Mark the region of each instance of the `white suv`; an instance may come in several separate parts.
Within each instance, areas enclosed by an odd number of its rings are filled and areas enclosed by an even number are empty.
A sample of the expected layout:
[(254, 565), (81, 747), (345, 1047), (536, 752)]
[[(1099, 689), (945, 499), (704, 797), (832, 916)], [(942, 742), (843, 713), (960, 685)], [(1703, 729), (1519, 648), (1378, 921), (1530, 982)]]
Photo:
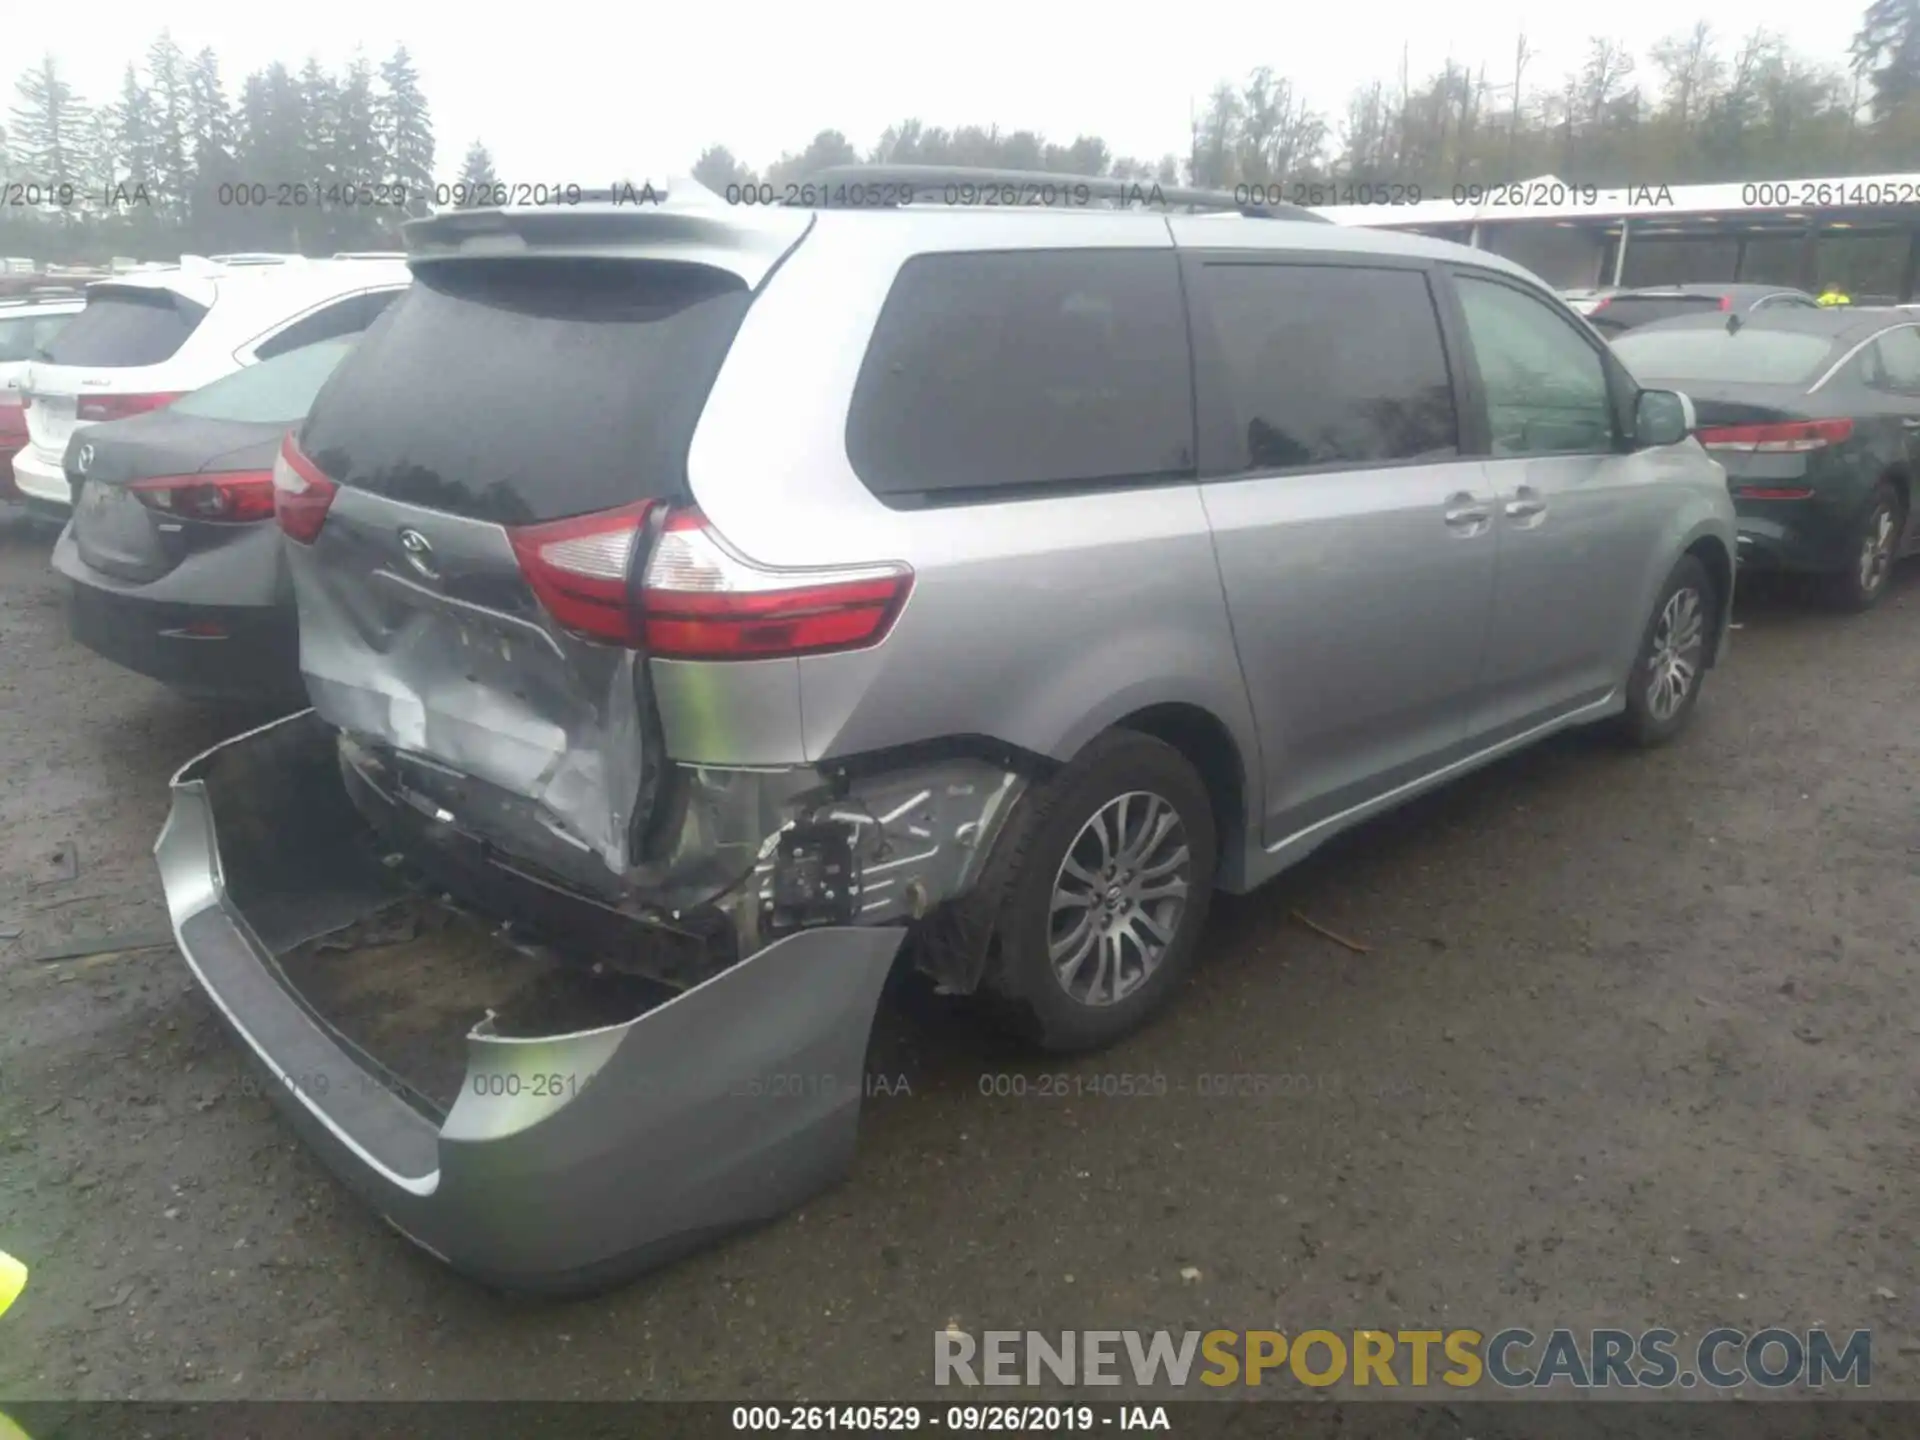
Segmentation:
[(21, 386), (29, 443), (13, 461), (21, 498), (40, 510), (64, 514), (71, 502), (63, 462), (73, 432), (90, 424), (145, 413), (250, 364), (308, 344), (362, 331), (410, 282), (405, 264), (386, 260), (278, 258), (274, 263), (232, 264), (189, 256), (176, 266), (125, 275), (88, 287), (86, 306), (29, 366)]

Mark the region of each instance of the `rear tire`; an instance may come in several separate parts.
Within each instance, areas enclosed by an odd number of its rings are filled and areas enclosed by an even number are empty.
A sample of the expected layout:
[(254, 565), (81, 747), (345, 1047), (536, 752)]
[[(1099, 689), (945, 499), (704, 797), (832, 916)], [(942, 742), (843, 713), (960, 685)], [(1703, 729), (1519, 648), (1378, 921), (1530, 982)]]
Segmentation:
[(1046, 1051), (1071, 1052), (1101, 1048), (1129, 1034), (1162, 1010), (1194, 964), (1213, 889), (1217, 831), (1207, 791), (1192, 766), (1171, 745), (1135, 732), (1118, 730), (1102, 735), (1052, 780), (1029, 791), (1001, 834), (981, 883), (1002, 893), (984, 986), (1009, 1028)]
[(1703, 563), (1690, 554), (1681, 557), (1655, 601), (1627, 687), (1627, 707), (1619, 722), (1619, 732), (1628, 743), (1640, 748), (1653, 748), (1674, 739), (1691, 721), (1705, 676), (1710, 627), (1719, 623), (1722, 601)]
[(1826, 597), (1837, 609), (1858, 614), (1875, 607), (1887, 592), (1906, 517), (1905, 507), (1894, 485), (1882, 480), (1876, 487), (1866, 515), (1854, 532), (1850, 548), (1854, 558), (1848, 569), (1826, 577)]

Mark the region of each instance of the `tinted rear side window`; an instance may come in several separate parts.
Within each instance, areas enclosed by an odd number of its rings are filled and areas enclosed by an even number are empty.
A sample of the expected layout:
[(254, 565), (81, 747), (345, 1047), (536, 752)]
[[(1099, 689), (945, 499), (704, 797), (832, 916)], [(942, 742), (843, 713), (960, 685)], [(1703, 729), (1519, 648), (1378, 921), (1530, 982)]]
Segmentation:
[(1363, 465), (1448, 457), (1458, 453), (1458, 428), (1451, 380), (1434, 301), (1425, 275), (1407, 270), (1294, 264), (1218, 263), (1202, 267), (1201, 292), (1222, 371), (1218, 385), (1232, 414), (1230, 422), (1208, 432), (1231, 434), (1231, 451), (1222, 457), (1209, 456), (1208, 470), (1228, 472), (1333, 465)]
[(960, 502), (1052, 487), (1131, 483), (1193, 473), (1190, 363), (1176, 257), (1172, 251), (1082, 251), (928, 254), (904, 265), (880, 316), (852, 398), (847, 435), (849, 459), (869, 490), (891, 503)]
[(49, 363), (90, 368), (127, 368), (158, 364), (172, 358), (198, 326), (207, 309), (183, 296), (157, 287), (90, 292), (84, 309), (44, 347)]
[(523, 524), (613, 508), (640, 499), (684, 496), (686, 451), (705, 400), (750, 301), (740, 279), (709, 267), (652, 262), (488, 258), (423, 265), (408, 293), (365, 335), (323, 389), (301, 436), (302, 447), (332, 479), (405, 502), (505, 524)]

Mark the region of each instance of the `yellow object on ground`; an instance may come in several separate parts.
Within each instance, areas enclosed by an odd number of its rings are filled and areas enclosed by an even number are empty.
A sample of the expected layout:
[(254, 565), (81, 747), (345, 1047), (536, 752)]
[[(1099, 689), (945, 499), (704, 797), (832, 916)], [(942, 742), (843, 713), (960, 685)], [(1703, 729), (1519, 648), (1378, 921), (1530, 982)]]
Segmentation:
[(3, 1412), (0, 1412), (0, 1440), (32, 1440), (32, 1438)]
[(4, 1315), (24, 1290), (28, 1279), (28, 1270), (25, 1265), (4, 1252), (0, 1252), (0, 1317)]

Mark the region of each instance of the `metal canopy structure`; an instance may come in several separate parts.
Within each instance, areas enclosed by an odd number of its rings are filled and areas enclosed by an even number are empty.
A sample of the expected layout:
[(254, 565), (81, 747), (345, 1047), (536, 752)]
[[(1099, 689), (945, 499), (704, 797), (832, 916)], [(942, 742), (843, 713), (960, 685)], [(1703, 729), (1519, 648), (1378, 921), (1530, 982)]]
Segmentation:
[(1592, 269), (1586, 274), (1564, 273), (1557, 280), (1567, 284), (1621, 284), (1634, 244), (1661, 241), (1725, 241), (1728, 273), (1679, 276), (1691, 280), (1741, 280), (1755, 243), (1799, 242), (1795, 282), (1811, 289), (1817, 276), (1816, 246), (1824, 239), (1904, 239), (1905, 255), (1896, 284), (1902, 301), (1911, 300), (1920, 277), (1920, 173), (1749, 181), (1705, 185), (1596, 187), (1572, 184), (1550, 176), (1506, 186), (1457, 188), (1449, 195), (1408, 205), (1357, 205), (1323, 209), (1320, 213), (1337, 224), (1412, 230), (1526, 259), (1523, 251), (1556, 249), (1547, 236), (1560, 231), (1559, 255), (1578, 265), (1582, 241)]

